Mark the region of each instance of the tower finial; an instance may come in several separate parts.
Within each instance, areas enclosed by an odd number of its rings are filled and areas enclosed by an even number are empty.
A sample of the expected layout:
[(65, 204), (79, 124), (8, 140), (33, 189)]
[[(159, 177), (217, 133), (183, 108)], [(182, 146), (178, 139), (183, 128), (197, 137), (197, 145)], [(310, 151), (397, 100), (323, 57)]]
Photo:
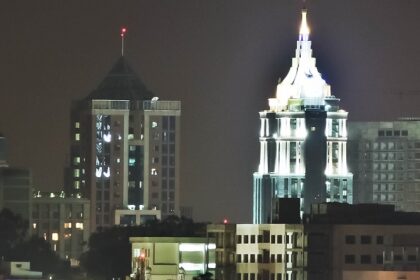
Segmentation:
[(304, 9), (302, 9), (302, 18), (299, 35), (299, 39), (302, 40), (308, 40), (309, 35), (310, 31), (309, 27), (308, 27), (306, 15), (307, 15), (307, 11), (304, 7)]
[(125, 33), (127, 32), (127, 28), (126, 27), (122, 27), (121, 30), (120, 37), (121, 35), (121, 56), (124, 56), (124, 41)]

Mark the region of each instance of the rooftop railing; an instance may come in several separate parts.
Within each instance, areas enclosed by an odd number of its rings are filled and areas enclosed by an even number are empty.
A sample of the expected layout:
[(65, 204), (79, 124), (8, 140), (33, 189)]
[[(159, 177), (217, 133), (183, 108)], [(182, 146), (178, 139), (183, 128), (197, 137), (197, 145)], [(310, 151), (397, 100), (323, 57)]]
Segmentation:
[(127, 100), (93, 100), (91, 101), (92, 107), (92, 109), (109, 109), (128, 110), (129, 108), (129, 101)]
[(155, 101), (151, 101), (147, 100), (149, 101), (143, 101), (143, 110), (181, 110), (181, 101), (158, 101), (160, 100)]

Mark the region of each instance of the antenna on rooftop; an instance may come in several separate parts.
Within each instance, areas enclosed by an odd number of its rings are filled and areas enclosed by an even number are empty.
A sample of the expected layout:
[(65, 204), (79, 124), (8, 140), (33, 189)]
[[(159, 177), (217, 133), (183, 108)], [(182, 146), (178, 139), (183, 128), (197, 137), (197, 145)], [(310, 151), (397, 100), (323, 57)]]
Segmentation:
[(120, 37), (121, 35), (121, 56), (124, 56), (124, 41), (125, 33), (127, 32), (127, 28), (126, 27), (122, 27), (121, 30)]

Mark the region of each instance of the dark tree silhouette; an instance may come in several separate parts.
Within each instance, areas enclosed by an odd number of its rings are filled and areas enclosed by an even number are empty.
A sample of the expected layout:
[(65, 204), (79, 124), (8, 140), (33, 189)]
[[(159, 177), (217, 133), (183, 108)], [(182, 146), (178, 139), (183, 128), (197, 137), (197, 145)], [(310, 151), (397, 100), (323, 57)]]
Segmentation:
[(194, 223), (191, 219), (180, 218), (176, 216), (170, 216), (161, 221), (155, 220), (149, 221), (145, 224), (140, 226), (116, 227), (109, 228), (92, 234), (89, 240), (89, 250), (82, 255), (81, 262), (83, 269), (87, 272), (90, 277), (97, 279), (109, 279), (117, 277), (123, 278), (131, 273), (131, 246), (129, 242), (129, 237), (149, 236), (152, 237), (177, 236), (205, 236), (205, 231), (206, 225)]

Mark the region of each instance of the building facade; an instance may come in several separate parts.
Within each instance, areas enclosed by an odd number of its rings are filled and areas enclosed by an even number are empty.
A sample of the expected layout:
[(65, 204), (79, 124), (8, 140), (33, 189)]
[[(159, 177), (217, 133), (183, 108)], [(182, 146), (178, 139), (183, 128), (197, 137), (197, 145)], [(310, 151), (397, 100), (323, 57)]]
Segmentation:
[(253, 223), (271, 223), (273, 214), (273, 198), (301, 198), (301, 212), (309, 212), (310, 204), (328, 201), (335, 201), (352, 203), (352, 175), (347, 169), (347, 129), (346, 125), (348, 113), (339, 107), (339, 99), (332, 95), (330, 87), (321, 76), (316, 67), (309, 39), (309, 28), (306, 21), (306, 9), (302, 13), (302, 20), (299, 37), (297, 44), (296, 55), (292, 60), (292, 65), (289, 72), (283, 81), (278, 84), (275, 98), (269, 99), (269, 109), (264, 111), (260, 112), (261, 128), (260, 133), (260, 160), (258, 171), (254, 173), (253, 196)]
[(130, 237), (130, 242), (132, 246), (132, 277), (137, 279), (154, 280), (190, 280), (199, 275), (208, 272), (213, 274), (216, 266), (215, 261), (215, 246), (214, 239), (202, 237)]
[(95, 230), (100, 227), (115, 225), (115, 210), (143, 211), (156, 210), (160, 211), (163, 217), (179, 213), (179, 186), (180, 124), (181, 106), (180, 101), (160, 101), (147, 89), (128, 64), (125, 58), (121, 57), (98, 87), (85, 99), (74, 103), (71, 116), (71, 166), (67, 175), (66, 191), (76, 197), (85, 197), (91, 200), (91, 228)]
[(224, 223), (226, 224), (211, 224), (207, 225), (207, 237), (215, 241), (216, 248), (215, 249), (215, 262), (216, 266), (214, 275), (214, 279), (225, 280), (236, 279), (236, 225), (234, 224)]
[(58, 193), (45, 193), (35, 192), (33, 200), (33, 218), (31, 226), (33, 234), (43, 238), (51, 244), (53, 250), (63, 259), (69, 260), (73, 266), (79, 266), (79, 256), (87, 249), (87, 244), (90, 234), (90, 205), (89, 200), (83, 198), (65, 197), (64, 192)]
[(303, 225), (299, 224), (238, 224), (236, 230), (237, 239), (236, 242), (236, 266), (237, 280), (255, 280), (259, 279), (264, 280), (293, 280), (304, 279), (304, 268), (305, 262)]
[(355, 175), (355, 198), (358, 203), (373, 203), (390, 204), (395, 205), (397, 210), (420, 212), (420, 119), (401, 119), (396, 121), (380, 122), (349, 122), (349, 144), (352, 146), (349, 154), (349, 160), (350, 167)]

